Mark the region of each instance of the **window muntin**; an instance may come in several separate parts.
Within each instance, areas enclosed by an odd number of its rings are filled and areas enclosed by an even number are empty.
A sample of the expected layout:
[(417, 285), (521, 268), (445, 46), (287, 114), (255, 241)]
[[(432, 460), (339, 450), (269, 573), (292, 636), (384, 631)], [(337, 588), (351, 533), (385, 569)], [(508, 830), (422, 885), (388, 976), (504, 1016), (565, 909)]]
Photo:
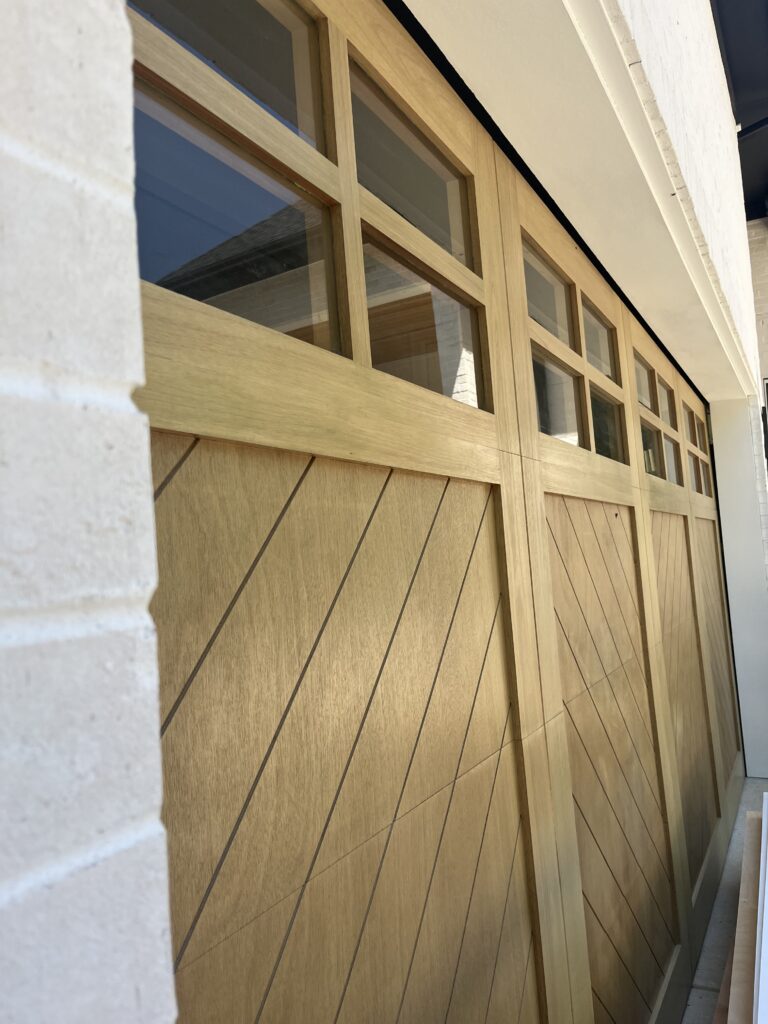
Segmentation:
[(233, 0), (227, 3), (211, 3), (207, 0), (135, 0), (130, 4), (187, 49), (315, 148), (323, 150), (319, 49), (316, 24), (292, 0)]
[(142, 279), (332, 351), (339, 351), (331, 268), (329, 211), (275, 176), (271, 172), (155, 91), (141, 86), (135, 93), (136, 206), (140, 272)]
[(528, 246), (524, 246), (524, 266), (528, 315), (553, 335), (570, 347), (575, 349), (576, 345), (572, 322), (570, 287), (553, 269)]
[(484, 404), (482, 371), (478, 338), (478, 328), (475, 310), (449, 295), (376, 245), (366, 240), (364, 247), (366, 290), (373, 367), (471, 406), (482, 408)]
[(657, 406), (655, 387), (654, 374), (651, 368), (642, 360), (636, 354), (635, 359), (635, 371), (637, 391), (637, 395), (639, 403), (655, 413)]
[(675, 484), (681, 486), (682, 484), (682, 473), (680, 459), (680, 452), (678, 443), (665, 434), (663, 440), (666, 471), (666, 479)]
[(358, 178), (362, 185), (465, 265), (472, 266), (471, 253), (467, 185), (464, 178), (406, 118), (370, 78), (355, 63), (350, 64), (354, 132)]
[(537, 404), (539, 431), (575, 446), (583, 446), (582, 411), (577, 378), (538, 350), (533, 351), (533, 369)]
[(644, 465), (647, 473), (663, 479), (663, 473), (661, 457), (661, 449), (660, 432), (654, 428), (643, 422), (641, 425), (641, 433)]
[(677, 429), (677, 425), (674, 394), (673, 389), (657, 377), (657, 388), (659, 411), (659, 416), (664, 422), (675, 430)]
[(582, 304), (583, 310), (583, 316), (585, 351), (589, 363), (612, 380), (618, 382), (614, 334), (613, 330), (591, 306), (585, 299)]
[(598, 454), (619, 462), (625, 462), (625, 456), (622, 415), (622, 407), (617, 403), (612, 401), (593, 388), (590, 393), (595, 449)]

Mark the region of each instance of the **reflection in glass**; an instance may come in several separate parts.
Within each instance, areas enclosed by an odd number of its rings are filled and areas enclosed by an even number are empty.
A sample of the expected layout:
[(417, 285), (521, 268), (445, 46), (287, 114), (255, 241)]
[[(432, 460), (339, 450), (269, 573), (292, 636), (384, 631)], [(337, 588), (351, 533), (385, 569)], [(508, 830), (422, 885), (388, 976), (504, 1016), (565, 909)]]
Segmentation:
[(364, 245), (366, 287), (373, 367), (475, 407), (483, 407), (482, 375), (477, 336), (476, 316), (473, 309), (450, 296), (390, 255), (368, 241)]
[(660, 418), (675, 430), (677, 426), (675, 411), (674, 394), (671, 388), (667, 386), (664, 382), (659, 379), (657, 381), (658, 390), (659, 412)]
[(339, 351), (334, 315), (329, 316), (329, 229), (328, 212), (277, 180), (266, 170), (152, 90), (136, 91), (135, 121), (136, 193), (140, 274), (142, 279), (325, 348)]
[(663, 438), (666, 467), (666, 476), (669, 481), (682, 486), (682, 476), (680, 462), (679, 446), (675, 441), (664, 434), (664, 440)]
[(641, 424), (641, 430), (644, 464), (646, 472), (657, 477), (663, 478), (661, 464), (659, 432), (645, 424)]
[(696, 427), (696, 423), (694, 414), (688, 407), (684, 405), (684, 416), (686, 424), (686, 432), (688, 441), (693, 444), (697, 444)]
[(541, 432), (574, 445), (581, 445), (581, 412), (577, 389), (576, 379), (554, 362), (534, 353), (533, 360), (533, 367), (538, 413), (539, 428)]
[(361, 184), (465, 265), (471, 265), (467, 188), (465, 180), (421, 133), (417, 131), (386, 96), (353, 62), (350, 66), (354, 130), (358, 177)]
[(638, 402), (652, 411), (655, 411), (654, 391), (653, 384), (652, 373), (649, 367), (637, 357), (635, 357), (635, 370)]
[(591, 402), (595, 447), (596, 453), (619, 462), (624, 462), (624, 450), (621, 411), (620, 407), (597, 392), (593, 389), (591, 393)]
[(713, 494), (710, 468), (704, 461), (700, 461), (700, 469), (704, 493), (711, 498)]
[(318, 45), (315, 22), (290, 0), (228, 0), (222, 3), (212, 3), (208, 0), (136, 0), (131, 4), (168, 34), (292, 130), (316, 148), (322, 148)]
[(583, 316), (585, 343), (587, 358), (590, 364), (612, 379), (617, 380), (612, 330), (586, 302), (583, 302)]
[(539, 256), (526, 246), (524, 250), (524, 267), (528, 312), (529, 316), (559, 339), (574, 349), (569, 287)]
[(690, 487), (699, 493), (703, 493), (699, 459), (689, 451), (688, 455), (690, 482)]
[(698, 446), (702, 451), (706, 452), (708, 447), (707, 442), (707, 431), (704, 422), (698, 417), (696, 417), (697, 435), (697, 439)]

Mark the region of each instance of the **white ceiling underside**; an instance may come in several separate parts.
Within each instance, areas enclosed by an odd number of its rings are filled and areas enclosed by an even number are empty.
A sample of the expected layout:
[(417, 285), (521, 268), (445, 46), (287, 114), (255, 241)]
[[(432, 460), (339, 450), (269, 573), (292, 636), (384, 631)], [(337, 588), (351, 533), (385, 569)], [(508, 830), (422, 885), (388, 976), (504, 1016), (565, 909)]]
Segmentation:
[(599, 0), (407, 0), (411, 10), (506, 137), (627, 296), (708, 400), (739, 397), (754, 390), (754, 376), (698, 245), (632, 76)]

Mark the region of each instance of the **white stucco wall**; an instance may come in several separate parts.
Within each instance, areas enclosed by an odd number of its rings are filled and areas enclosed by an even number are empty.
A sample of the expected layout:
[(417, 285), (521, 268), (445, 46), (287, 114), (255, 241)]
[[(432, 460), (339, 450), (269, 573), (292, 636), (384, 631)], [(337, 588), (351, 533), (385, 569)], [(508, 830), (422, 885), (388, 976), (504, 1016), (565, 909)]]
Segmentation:
[(146, 608), (157, 578), (147, 425), (130, 400), (131, 390), (143, 375), (133, 197), (131, 43), (122, 0), (83, 0), (76, 4), (52, 4), (42, 0), (9, 0), (4, 4), (0, 76), (0, 537), (0, 1020), (17, 1024), (108, 1022), (171, 1022), (175, 1017), (169, 933), (165, 838), (159, 819), (161, 783), (154, 628)]
[[(757, 330), (758, 347), (761, 375), (763, 379), (768, 378), (768, 217), (748, 222), (748, 234)], [(760, 400), (765, 401), (764, 390)]]

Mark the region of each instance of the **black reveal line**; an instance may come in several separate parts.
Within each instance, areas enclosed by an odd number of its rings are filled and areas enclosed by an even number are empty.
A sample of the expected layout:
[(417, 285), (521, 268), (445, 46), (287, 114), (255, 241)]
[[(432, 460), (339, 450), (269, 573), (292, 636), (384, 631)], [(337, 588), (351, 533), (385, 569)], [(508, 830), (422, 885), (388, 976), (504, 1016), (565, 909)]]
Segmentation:
[(387, 646), (362, 717), (345, 764), (327, 816), (292, 913), (259, 1007), (255, 1020), (255, 1024), (260, 1021), (303, 899), (305, 891), (311, 879), (315, 864), (319, 855), (359, 741), (397, 634), (412, 590), (423, 559), (450, 481), (446, 480), (425, 539), (412, 574), (391, 636)]
[[(462, 933), (453, 976), (445, 1018), (446, 1024), (449, 1016), (465, 940), (467, 927), (471, 909), (484, 843), (500, 765), (503, 746), (499, 748), (488, 805), (482, 831), (480, 844), (468, 900)], [(509, 705), (504, 724), (504, 733), (511, 711), (511, 705)]]
[(162, 724), (160, 734), (163, 737), (195, 678), (249, 581), (306, 477), (315, 459), (312, 455), (284, 504), (249, 568), (246, 572), (202, 652), (190, 675), (178, 695)]
[(156, 501), (166, 488), (171, 481), (181, 468), (199, 442), (200, 437), (194, 437), (191, 443), (179, 460), (157, 487), (154, 492), (154, 500)]
[(181, 960), (215, 884), (242, 822), (247, 812), (262, 776), (298, 693), (323, 634), (378, 508), (393, 472), (391, 468), (379, 493), (329, 607), (281, 716), (274, 734), (263, 757), (253, 782), (247, 794), (242, 808), (237, 818), (187, 933), (182, 943), (175, 961), (175, 970), (178, 970)]
[(402, 991), (396, 1020), (396, 1024), (399, 1024), (412, 971), (413, 964), (429, 902), (433, 882), (451, 809), (459, 771), (485, 667), (501, 603), (501, 595), (499, 595), (487, 639), (461, 746), (458, 756), (452, 784), (434, 857), (427, 888), (405, 980)]
[(393, 816), (388, 828), (387, 835), (374, 879), (370, 895), (334, 1019), (334, 1024), (338, 1021), (367, 923), (379, 880), (410, 773), (431, 702), (459, 605), (491, 496), (491, 490), (489, 489), (454, 606), (417, 733)]

